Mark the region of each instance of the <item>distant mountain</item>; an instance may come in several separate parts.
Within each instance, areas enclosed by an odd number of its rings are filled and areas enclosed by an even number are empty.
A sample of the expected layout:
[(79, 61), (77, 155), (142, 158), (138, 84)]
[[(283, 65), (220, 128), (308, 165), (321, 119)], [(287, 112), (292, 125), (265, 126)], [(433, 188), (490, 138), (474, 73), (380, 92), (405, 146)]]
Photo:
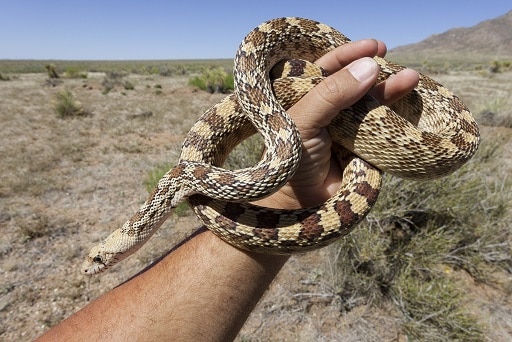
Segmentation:
[(398, 47), (390, 51), (391, 55), (404, 56), (413, 56), (427, 58), (427, 56), (435, 57), (436, 59), (446, 57), (451, 58), (459, 56), (464, 56), (476, 58), (489, 58), (493, 59), (512, 58), (512, 10), (504, 15), (493, 19), (484, 21), (472, 27), (466, 28), (457, 28), (451, 29), (443, 33), (433, 35), (418, 43)]

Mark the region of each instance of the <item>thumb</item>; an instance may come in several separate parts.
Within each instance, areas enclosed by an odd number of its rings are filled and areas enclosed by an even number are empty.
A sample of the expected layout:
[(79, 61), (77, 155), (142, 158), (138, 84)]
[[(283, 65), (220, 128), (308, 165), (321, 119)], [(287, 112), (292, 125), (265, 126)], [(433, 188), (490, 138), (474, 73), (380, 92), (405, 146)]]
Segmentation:
[(310, 91), (289, 110), (289, 112), (301, 134), (303, 141), (313, 138), (319, 134), (323, 128), (327, 126), (340, 110), (347, 108), (359, 100), (376, 82), (379, 70), (378, 64), (372, 58), (364, 57), (353, 62), (342, 69), (327, 77)]

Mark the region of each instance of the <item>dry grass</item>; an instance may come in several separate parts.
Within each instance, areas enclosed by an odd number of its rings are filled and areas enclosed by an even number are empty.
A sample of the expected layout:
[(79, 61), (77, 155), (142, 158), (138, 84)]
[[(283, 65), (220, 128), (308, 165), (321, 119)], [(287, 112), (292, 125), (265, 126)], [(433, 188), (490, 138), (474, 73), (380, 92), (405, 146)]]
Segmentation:
[[(165, 77), (153, 74), (124, 76), (123, 81), (104, 94), (104, 73), (89, 73), (85, 79), (66, 79), (55, 87), (45, 85), (46, 74), (5, 74), (10, 79), (0, 83), (0, 140), (0, 237), (0, 322), (0, 340), (30, 340), (100, 295), (129, 277), (157, 258), (196, 227), (198, 222), (191, 216), (172, 217), (141, 251), (101, 277), (85, 278), (78, 271), (82, 258), (91, 246), (123, 223), (148, 195), (144, 181), (157, 166), (175, 164), (184, 135), (202, 112), (224, 96), (194, 90), (187, 86), (188, 77)], [(318, 251), (292, 257), (240, 333), (238, 341), (325, 341), (330, 340), (373, 341), (409, 339), (434, 340), (440, 336), (475, 336), (476, 340), (506, 341), (512, 337), (512, 312), (510, 271), (510, 201), (511, 130), (501, 127), (483, 127), (484, 142), (475, 161), (447, 180), (431, 184), (404, 183), (390, 178), (377, 207), (363, 224), (341, 243)], [(495, 111), (510, 118), (510, 74), (481, 75), (477, 72), (441, 76), (439, 80), (459, 93), (477, 114), (496, 101)], [(55, 115), (52, 99), (63, 89), (68, 89), (93, 115), (62, 120)], [(425, 313), (437, 303), (432, 299), (453, 303), (453, 311)], [(250, 164), (245, 150), (231, 158), (231, 167)], [(447, 335), (447, 331), (462, 333), (468, 329), (467, 324), (474, 326), (473, 335)], [(459, 323), (458, 327), (432, 324), (436, 319)], [(247, 149), (253, 151), (258, 142), (249, 142)], [(128, 80), (134, 89), (127, 91), (124, 86)]]
[(472, 72), (455, 72), (446, 74), (436, 75), (436, 79), (461, 97), (463, 101), (467, 104), (474, 114), (480, 124), (487, 126), (502, 127), (512, 128), (512, 86), (510, 80), (511, 72), (497, 73), (490, 73), (486, 71), (474, 71)]
[(199, 73), (206, 68), (222, 67), (227, 70), (233, 67), (233, 59), (224, 59), (210, 60), (147, 60), (139, 61), (135, 60), (115, 61), (93, 61), (89, 60), (79, 61), (59, 61), (53, 60), (49, 61), (39, 60), (0, 60), (0, 69), (4, 73), (18, 74), (21, 73), (37, 73), (46, 72), (45, 66), (52, 63), (58, 73), (74, 74), (82, 78), (87, 71), (92, 72), (124, 72), (141, 75), (182, 76)]

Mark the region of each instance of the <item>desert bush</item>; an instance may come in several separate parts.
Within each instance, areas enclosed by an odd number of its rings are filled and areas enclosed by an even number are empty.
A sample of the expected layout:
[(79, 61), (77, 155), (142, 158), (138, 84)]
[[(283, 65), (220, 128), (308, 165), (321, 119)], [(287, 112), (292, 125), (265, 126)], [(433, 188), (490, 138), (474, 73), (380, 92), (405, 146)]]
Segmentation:
[(56, 66), (53, 64), (46, 64), (45, 67), (47, 71), (48, 75), (49, 78), (52, 79), (60, 78), (60, 77), (56, 70)]
[(495, 60), (494, 59), (489, 67), (489, 71), (492, 73), (499, 73), (508, 71), (512, 70), (512, 62), (507, 60), (501, 60), (503, 61)]
[(180, 64), (167, 68), (168, 67), (161, 67), (160, 70), (160, 75), (163, 76), (182, 76), (187, 75), (188, 71), (186, 67)]
[(5, 76), (0, 73), (0, 81), (9, 81), (10, 79), (10, 77), (6, 76)]
[(171, 69), (164, 66), (163, 66), (159, 68), (159, 70), (158, 74), (161, 76), (166, 77), (170, 77), (174, 76), (174, 71)]
[(107, 77), (105, 77), (102, 82), (101, 84), (103, 87), (102, 94), (106, 95), (107, 94), (113, 89), (115, 88), (116, 82), (115, 82), (111, 79)]
[(84, 79), (88, 77), (87, 72), (80, 70), (78, 67), (74, 66), (68, 66), (65, 71), (65, 77), (68, 78), (72, 78), (77, 79), (75, 78), (80, 78)]
[(126, 72), (118, 71), (108, 71), (105, 76), (102, 82), (103, 89), (102, 93), (107, 94), (117, 86), (119, 86), (122, 84), (121, 80), (127, 75)]
[(63, 118), (73, 117), (80, 116), (85, 116), (89, 114), (84, 109), (80, 103), (80, 102), (76, 101), (72, 93), (68, 90), (63, 90), (56, 94), (55, 98), (55, 102), (54, 109), (58, 116), (58, 117)]
[(120, 80), (128, 75), (128, 73), (124, 71), (111, 70), (106, 72), (106, 77), (113, 80), (120, 81)]
[(134, 90), (135, 88), (135, 86), (129, 81), (125, 81), (123, 84), (124, 89), (127, 90)]
[(142, 74), (156, 75), (159, 74), (159, 68), (156, 66), (147, 66), (143, 69)]
[(234, 82), (233, 75), (228, 73), (221, 67), (205, 69), (200, 76), (196, 76), (189, 80), (189, 84), (202, 90), (207, 91), (211, 93), (228, 93), (234, 89)]
[(162, 85), (158, 84), (155, 84), (154, 87), (156, 96), (157, 95), (161, 95), (163, 91), (162, 89)]
[(189, 85), (206, 91), (208, 90), (208, 87), (204, 78), (199, 76), (196, 76), (189, 80)]

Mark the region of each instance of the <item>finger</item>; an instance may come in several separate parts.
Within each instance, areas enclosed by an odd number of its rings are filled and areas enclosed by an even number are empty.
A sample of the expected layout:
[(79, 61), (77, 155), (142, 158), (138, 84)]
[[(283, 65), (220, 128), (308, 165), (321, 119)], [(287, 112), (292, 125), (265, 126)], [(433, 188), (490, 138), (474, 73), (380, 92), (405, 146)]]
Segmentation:
[(310, 91), (299, 101), (291, 108), (289, 112), (301, 133), (303, 139), (311, 138), (317, 135), (320, 129), (328, 125), (341, 109), (349, 107), (362, 97), (372, 86), (376, 80), (379, 70), (378, 64), (372, 58), (366, 57), (354, 61), (344, 68), (327, 77)]
[(385, 105), (390, 105), (404, 96), (415, 88), (418, 84), (419, 78), (419, 74), (415, 71), (411, 69), (405, 69), (371, 89), (369, 93), (381, 103)]
[(378, 45), (377, 51), (376, 55), (382, 58), (384, 58), (387, 52), (387, 47), (384, 42), (380, 41), (377, 41)]
[(332, 74), (348, 65), (352, 62), (363, 57), (384, 56), (386, 52), (386, 47), (384, 43), (373, 39), (366, 39), (363, 40), (352, 42), (340, 46), (327, 53), (318, 59), (315, 63), (325, 69), (328, 73)]

